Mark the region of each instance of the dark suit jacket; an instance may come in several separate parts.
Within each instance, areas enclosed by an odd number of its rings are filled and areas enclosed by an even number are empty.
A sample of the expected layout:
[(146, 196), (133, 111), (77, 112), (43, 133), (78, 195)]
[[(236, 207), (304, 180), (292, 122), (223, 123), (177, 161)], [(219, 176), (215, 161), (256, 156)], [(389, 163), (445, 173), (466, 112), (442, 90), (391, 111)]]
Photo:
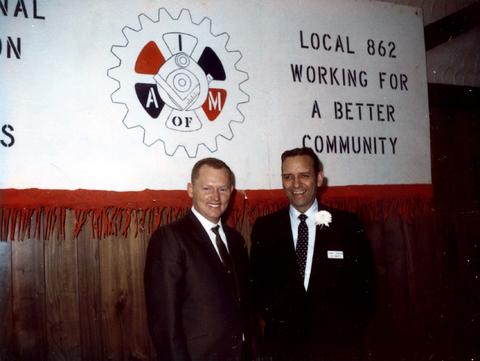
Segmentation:
[[(266, 323), (264, 333), (264, 353), (277, 355), (278, 359), (306, 361), (310, 360), (339, 359), (341, 354), (351, 361), (357, 352), (367, 322), (373, 311), (373, 263), (369, 245), (358, 218), (353, 214), (319, 205), (319, 210), (328, 210), (332, 215), (332, 221), (328, 228), (317, 226), (314, 253), (308, 291), (304, 289), (303, 282), (298, 272), (288, 207), (256, 220), (252, 230), (251, 261), (255, 303), (256, 309)], [(343, 259), (328, 258), (328, 251), (343, 251)]]
[(191, 210), (185, 217), (171, 224), (159, 228), (152, 236), (148, 246), (144, 276), (148, 324), (151, 336), (159, 361), (228, 361), (241, 360), (242, 336), (249, 342), (249, 308), (248, 259), (244, 241), (239, 233), (223, 224), (238, 281), (239, 298), (231, 281), (206, 232)]

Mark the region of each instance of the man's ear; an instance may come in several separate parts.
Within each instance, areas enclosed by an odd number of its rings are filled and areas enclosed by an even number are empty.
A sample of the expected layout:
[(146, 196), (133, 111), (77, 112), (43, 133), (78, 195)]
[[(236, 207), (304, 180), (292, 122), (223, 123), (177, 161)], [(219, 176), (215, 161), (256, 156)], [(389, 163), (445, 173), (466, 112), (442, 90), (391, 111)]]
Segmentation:
[(320, 171), (317, 176), (317, 187), (321, 187), (323, 183), (324, 179), (323, 175), (323, 171)]
[(193, 198), (193, 187), (192, 183), (189, 182), (187, 185), (187, 192), (190, 198)]

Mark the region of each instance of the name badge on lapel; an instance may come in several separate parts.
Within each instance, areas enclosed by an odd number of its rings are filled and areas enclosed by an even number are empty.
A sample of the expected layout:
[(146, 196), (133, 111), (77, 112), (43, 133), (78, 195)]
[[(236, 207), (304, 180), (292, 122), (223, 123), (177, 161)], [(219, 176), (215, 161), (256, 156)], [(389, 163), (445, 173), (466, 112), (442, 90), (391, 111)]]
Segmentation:
[(330, 259), (342, 259), (344, 258), (343, 251), (335, 251), (331, 250), (333, 251), (327, 251), (327, 257)]

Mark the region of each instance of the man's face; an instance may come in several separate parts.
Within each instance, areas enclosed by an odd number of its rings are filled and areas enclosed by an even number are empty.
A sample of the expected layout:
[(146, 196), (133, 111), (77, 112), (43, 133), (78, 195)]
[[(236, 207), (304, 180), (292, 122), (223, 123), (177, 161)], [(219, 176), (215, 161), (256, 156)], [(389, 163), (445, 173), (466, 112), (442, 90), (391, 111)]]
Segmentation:
[(233, 186), (230, 182), (229, 172), (225, 169), (216, 169), (204, 164), (199, 170), (198, 177), (193, 180), (193, 184), (189, 182), (187, 192), (192, 199), (192, 203), (195, 209), (206, 218), (213, 223), (218, 223), (220, 218), (227, 208), (233, 188)]
[(291, 205), (301, 213), (306, 212), (313, 203), (316, 197), (317, 187), (321, 186), (323, 179), (322, 173), (315, 174), (313, 163), (313, 161), (309, 156), (302, 155), (286, 158), (282, 164), (282, 184)]

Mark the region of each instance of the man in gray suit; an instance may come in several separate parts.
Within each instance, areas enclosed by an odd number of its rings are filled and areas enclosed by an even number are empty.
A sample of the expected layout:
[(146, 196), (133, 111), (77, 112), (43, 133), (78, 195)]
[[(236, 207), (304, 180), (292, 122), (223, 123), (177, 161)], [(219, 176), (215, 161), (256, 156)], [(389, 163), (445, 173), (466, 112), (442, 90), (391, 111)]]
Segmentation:
[(186, 216), (168, 225), (160, 227), (151, 237), (147, 252), (144, 277), (149, 330), (157, 353), (158, 361), (234, 361), (247, 360), (250, 356), (250, 310), (248, 266), (248, 259), (244, 240), (239, 233), (222, 222), (221, 217), (227, 208), (234, 188), (234, 175), (228, 166), (220, 160), (213, 158), (206, 158), (196, 163), (192, 170), (191, 181), (188, 185), (188, 193), (192, 200), (192, 207)]
[(366, 325), (373, 312), (373, 264), (369, 244), (358, 218), (353, 214), (324, 206), (317, 201), (317, 189), (323, 184), (323, 167), (311, 148), (297, 148), (282, 153), (282, 184), (290, 204), (289, 206), (269, 215), (257, 219), (252, 230), (251, 264), (254, 289), (255, 306), (264, 327), (262, 341), (263, 355), (274, 360), (291, 361), (357, 360), (361, 355), (362, 340)]

